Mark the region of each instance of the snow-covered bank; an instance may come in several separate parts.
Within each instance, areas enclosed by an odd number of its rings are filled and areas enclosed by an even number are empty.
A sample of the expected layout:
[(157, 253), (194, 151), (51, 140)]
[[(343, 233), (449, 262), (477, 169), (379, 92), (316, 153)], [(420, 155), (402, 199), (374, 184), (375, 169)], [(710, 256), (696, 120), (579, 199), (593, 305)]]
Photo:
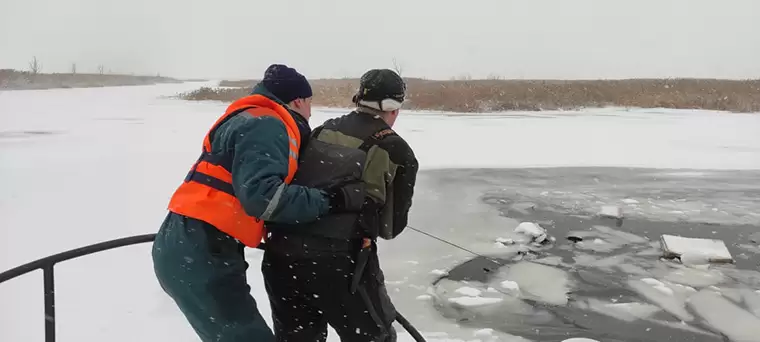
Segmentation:
[[(158, 97), (198, 87), (190, 83), (157, 86), (6, 92), (0, 93), (0, 238), (0, 270), (61, 251), (118, 237), (155, 232), (165, 213), (166, 201), (195, 159), (208, 126), (224, 111), (223, 103), (194, 103)], [(551, 116), (529, 113), (479, 117), (465, 116), (406, 115), (399, 119), (398, 129), (415, 150), (423, 169), (544, 166), (636, 166), (711, 169), (760, 169), (760, 117), (745, 115), (658, 113), (620, 113), (612, 110)], [(194, 333), (153, 278), (148, 244), (106, 252), (57, 265), (56, 278), (59, 342), (195, 340)], [(442, 340), (449, 338), (489, 340), (480, 329), (463, 328), (439, 317), (437, 312), (423, 302), (427, 287), (437, 276), (429, 270), (446, 268), (472, 256), (460, 250), (443, 250), (441, 244), (409, 230), (396, 241), (381, 243), (382, 262), (395, 303), (421, 331)], [(416, 194), (411, 225), (438, 228), (437, 234), (476, 250), (495, 249), (493, 238), (518, 224), (478, 201), (481, 195), (493, 186), (488, 180), (476, 180), (457, 197), (441, 189), (440, 180), (422, 176)], [(0, 285), (0, 341), (42, 341), (41, 275), (36, 273)], [(250, 250), (250, 283), (266, 318), (269, 314), (259, 270), (259, 252)], [(341, 112), (315, 112), (313, 125)], [(668, 177), (696, 176), (695, 173), (672, 175)]]

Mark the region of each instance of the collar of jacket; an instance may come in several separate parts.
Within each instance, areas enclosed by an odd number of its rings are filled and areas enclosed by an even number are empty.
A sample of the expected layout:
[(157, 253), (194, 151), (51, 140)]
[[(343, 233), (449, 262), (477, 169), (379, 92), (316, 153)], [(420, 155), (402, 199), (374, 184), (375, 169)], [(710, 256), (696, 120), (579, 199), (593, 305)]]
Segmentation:
[(376, 121), (380, 124), (387, 128), (392, 128), (383, 119), (380, 114), (381, 112), (375, 110), (370, 108), (362, 107), (357, 107), (353, 112), (362, 117), (370, 118), (372, 121)]
[(287, 109), (291, 116), (297, 124), (301, 138), (301, 153), (303, 150), (303, 148), (307, 143), (311, 133), (311, 129), (308, 121), (301, 115), (290, 108), (287, 104), (283, 103), (280, 99), (275, 96), (260, 82), (254, 86), (252, 91), (250, 95), (254, 95), (258, 94), (266, 97), (277, 103)]

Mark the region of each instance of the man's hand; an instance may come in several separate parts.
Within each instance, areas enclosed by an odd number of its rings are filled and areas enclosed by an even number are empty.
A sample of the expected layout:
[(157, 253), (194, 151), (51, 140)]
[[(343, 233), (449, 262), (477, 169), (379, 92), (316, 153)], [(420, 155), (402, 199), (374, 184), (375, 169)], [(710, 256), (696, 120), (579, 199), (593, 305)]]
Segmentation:
[(329, 200), (330, 213), (351, 212), (357, 212), (361, 210), (365, 202), (366, 194), (365, 186), (364, 182), (356, 181), (357, 182), (346, 183), (329, 188), (325, 191)]

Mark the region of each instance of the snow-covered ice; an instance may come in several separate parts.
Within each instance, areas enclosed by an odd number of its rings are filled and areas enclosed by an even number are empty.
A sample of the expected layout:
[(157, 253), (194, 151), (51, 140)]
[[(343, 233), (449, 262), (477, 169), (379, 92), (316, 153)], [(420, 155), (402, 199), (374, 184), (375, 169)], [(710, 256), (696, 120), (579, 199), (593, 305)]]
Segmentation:
[(542, 243), (547, 239), (547, 235), (546, 230), (539, 225), (535, 223), (531, 222), (522, 222), (514, 229), (514, 233), (523, 234), (531, 238), (531, 241), (538, 243)]
[(514, 292), (519, 292), (520, 288), (518, 283), (514, 281), (509, 280), (505, 280), (500, 283), (500, 284), (503, 289)]
[[(529, 262), (518, 262), (508, 267), (504, 274), (504, 278), (517, 284), (517, 288), (521, 291), (523, 297), (554, 305), (564, 305), (568, 302), (567, 294), (570, 286), (570, 282), (565, 272), (556, 268), (540, 264)], [(506, 283), (502, 282), (502, 285)]]
[(448, 273), (444, 270), (436, 269), (430, 271), (430, 274), (438, 276), (446, 275)]
[(475, 297), (479, 296), (483, 292), (480, 290), (476, 289), (472, 287), (465, 286), (459, 288), (455, 290), (456, 293), (461, 294), (467, 296)]
[(493, 335), (494, 331), (493, 329), (487, 328), (483, 328), (485, 329), (480, 329), (474, 332), (473, 335), (478, 336), (489, 336)]
[(712, 239), (690, 238), (665, 234), (661, 238), (662, 248), (666, 255), (680, 257), (682, 262), (685, 264), (697, 265), (706, 264), (710, 262), (733, 262), (733, 257), (723, 241)]
[(449, 298), (448, 300), (453, 303), (463, 306), (478, 306), (495, 304), (500, 302), (504, 299), (496, 297), (484, 297), (476, 296), (478, 297), (466, 296), (461, 297), (457, 297)]
[(687, 302), (689, 307), (712, 327), (729, 337), (732, 341), (741, 342), (749, 342), (760, 341), (760, 319), (735, 305), (718, 293), (707, 290), (703, 290), (691, 296)]
[[(0, 252), (0, 271), (68, 249), (121, 237), (155, 232), (163, 219), (168, 198), (196, 158), (204, 135), (226, 106), (215, 102), (187, 102), (164, 97), (208, 84), (191, 83), (130, 87), (9, 91), (0, 93)], [(760, 117), (753, 115), (725, 115), (703, 111), (596, 109), (578, 112), (519, 113), (520, 117), (498, 114), (456, 116), (431, 113), (402, 113), (396, 128), (414, 149), (423, 171), (444, 168), (508, 168), (570, 166), (618, 166), (705, 170), (701, 171), (657, 171), (660, 178), (708, 177), (717, 169), (759, 169)], [(56, 265), (56, 301), (58, 342), (198, 340), (170, 298), (159, 287), (152, 272), (149, 244), (121, 248)], [(442, 318), (429, 303), (436, 300), (429, 283), (471, 256), (409, 230), (394, 241), (381, 241), (380, 254), (394, 303), (431, 342), (497, 338), (501, 341), (522, 341), (498, 331), (467, 327)], [(441, 227), (437, 234), (477, 251), (492, 250), (495, 238), (514, 239), (503, 231), (518, 224), (477, 201), (490, 186), (486, 182), (461, 189), (462, 195), (452, 199), (440, 190), (441, 185), (421, 175), (409, 224), (422, 227)], [(718, 330), (739, 339), (753, 331), (702, 309), (713, 305), (739, 316), (736, 321), (755, 324), (756, 317), (729, 299), (701, 291), (687, 303), (698, 318), (686, 311), (687, 299), (696, 292), (675, 285), (719, 286), (720, 273), (702, 277), (688, 272), (709, 272), (692, 268), (681, 274), (665, 268), (660, 275), (640, 275), (656, 279), (662, 286), (631, 279), (632, 287), (653, 303), (679, 317), (709, 321)], [(518, 284), (521, 296), (552, 305), (567, 304), (566, 292), (573, 286), (558, 259), (545, 258), (544, 263), (514, 263), (478, 296), (455, 294), (457, 304), (476, 309), (508, 305), (516, 312), (533, 312), (529, 305), (505, 299), (500, 285), (508, 280)], [(36, 272), (0, 285), (0, 341), (43, 341), (41, 274)], [(593, 212), (596, 202), (625, 204), (626, 215), (665, 215), (673, 210), (717, 220), (739, 216), (751, 219), (751, 202), (734, 212), (687, 201), (636, 197), (637, 204), (625, 197), (594, 198), (552, 189), (542, 189), (534, 194), (582, 205)], [(271, 326), (271, 316), (258, 267), (262, 253), (247, 249), (249, 282), (264, 317)], [(595, 230), (591, 245), (616, 247), (640, 243), (643, 238), (607, 227)], [(753, 288), (738, 289), (739, 299), (756, 313), (759, 302)], [(338, 109), (315, 109), (311, 125), (346, 112)], [(655, 308), (631, 303), (632, 308), (611, 306), (603, 309), (634, 312), (644, 318)], [(493, 153), (498, 146), (523, 146), (527, 139), (533, 144), (504, 153)], [(412, 340), (398, 325), (400, 342)]]

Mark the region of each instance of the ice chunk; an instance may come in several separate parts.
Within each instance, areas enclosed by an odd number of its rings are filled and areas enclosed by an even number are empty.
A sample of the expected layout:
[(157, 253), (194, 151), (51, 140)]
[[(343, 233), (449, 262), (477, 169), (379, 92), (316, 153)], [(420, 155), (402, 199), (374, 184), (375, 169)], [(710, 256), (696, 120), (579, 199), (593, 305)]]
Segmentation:
[(566, 339), (561, 342), (600, 342), (597, 340), (586, 338), (569, 338), (571, 339)]
[(656, 279), (650, 278), (642, 278), (641, 281), (651, 286), (655, 289), (667, 295), (672, 296), (674, 293), (674, 291), (662, 282)]
[(566, 305), (568, 301), (567, 293), (569, 290), (569, 279), (567, 273), (560, 269), (544, 265), (531, 262), (522, 261), (512, 265), (506, 271), (504, 279), (508, 279), (517, 283), (523, 296), (542, 302), (554, 305)]
[(421, 295), (416, 297), (417, 300), (428, 300), (432, 299), (432, 296), (430, 295), (424, 294), (426, 295)]
[(598, 238), (593, 240), (576, 242), (574, 245), (576, 248), (584, 250), (589, 250), (602, 253), (607, 253), (613, 251), (623, 246), (620, 244), (612, 244)]
[(483, 328), (485, 329), (480, 329), (475, 331), (473, 334), (475, 336), (490, 336), (493, 334), (494, 330), (490, 328)]
[(703, 290), (691, 296), (687, 302), (690, 308), (710, 326), (728, 337), (731, 341), (740, 342), (760, 341), (760, 319), (739, 307), (722, 296), (712, 291)]
[(739, 289), (735, 288), (722, 288), (721, 291), (722, 295), (727, 298), (739, 304), (742, 300), (742, 294)]
[(505, 280), (500, 283), (501, 287), (510, 291), (517, 292), (521, 291), (518, 283), (510, 280)]
[(673, 295), (673, 289), (670, 288), (662, 282), (656, 279), (650, 278), (645, 278), (640, 280), (642, 281), (642, 282), (648, 285), (652, 286), (652, 288), (661, 292), (666, 295), (671, 296)]
[(619, 264), (615, 266), (621, 270), (621, 271), (629, 274), (642, 275), (642, 276), (649, 275), (649, 272), (647, 271), (643, 268), (637, 265), (632, 264), (628, 264), (622, 263), (624, 264)]
[(622, 202), (626, 204), (638, 204), (641, 202), (637, 201), (639, 200), (631, 199), (626, 198), (628, 199), (623, 199)]
[(468, 287), (464, 286), (466, 287), (461, 287), (455, 290), (456, 293), (467, 296), (475, 297), (480, 296), (482, 292), (480, 290), (470, 287)]
[(687, 252), (680, 255), (680, 260), (683, 265), (690, 266), (697, 268), (706, 269), (710, 262), (708, 254), (691, 252)]
[[(650, 278), (645, 278), (640, 280), (630, 280), (628, 283), (632, 289), (650, 301), (658, 305), (664, 310), (680, 319), (680, 320), (688, 322), (692, 321), (694, 318), (685, 308), (684, 299), (685, 301), (685, 296), (673, 296), (674, 292), (663, 283), (658, 280)], [(666, 287), (670, 291), (664, 290)]]
[(496, 242), (506, 245), (510, 245), (515, 244), (515, 241), (512, 239), (500, 237), (496, 239)]
[(435, 269), (430, 272), (430, 274), (431, 274), (439, 276), (444, 276), (448, 274), (449, 273), (443, 270), (437, 269)]
[(500, 302), (504, 299), (500, 298), (488, 297), (471, 297), (467, 296), (465, 297), (455, 297), (447, 299), (449, 302), (463, 306), (471, 307), (474, 306), (492, 305)]
[(749, 289), (741, 289), (740, 292), (742, 296), (743, 301), (748, 309), (752, 313), (756, 316), (760, 317), (760, 293), (753, 291)]
[(650, 317), (656, 313), (662, 311), (659, 307), (651, 304), (633, 302), (627, 303), (609, 303), (593, 298), (588, 298), (588, 305), (591, 310), (625, 321), (630, 322), (640, 319), (645, 319)]
[(612, 311), (620, 313), (626, 315), (626, 314), (637, 319), (644, 319), (649, 317), (653, 315), (658, 312), (662, 311), (659, 307), (650, 304), (644, 303), (630, 302), (632, 303), (616, 303), (606, 304), (605, 306)]
[(531, 237), (534, 242), (540, 243), (544, 242), (547, 238), (547, 234), (544, 228), (540, 227), (538, 224), (531, 222), (522, 222), (515, 228), (514, 232), (526, 235)]
[(623, 217), (622, 209), (621, 208), (617, 206), (608, 205), (606, 206), (602, 206), (601, 209), (598, 214), (599, 216), (609, 218), (614, 218), (618, 219)]
[(664, 285), (663, 283), (656, 279), (650, 278), (642, 278), (641, 281), (649, 285), (656, 286), (660, 286)]
[(497, 248), (501, 249), (508, 248), (508, 246), (500, 242), (494, 242), (493, 246), (496, 248)]
[(680, 236), (670, 235), (661, 235), (661, 246), (666, 257), (671, 258), (685, 256), (688, 261), (693, 262), (703, 259), (707, 262), (726, 263), (732, 263), (733, 259), (724, 242), (720, 240), (695, 238), (688, 238)]

